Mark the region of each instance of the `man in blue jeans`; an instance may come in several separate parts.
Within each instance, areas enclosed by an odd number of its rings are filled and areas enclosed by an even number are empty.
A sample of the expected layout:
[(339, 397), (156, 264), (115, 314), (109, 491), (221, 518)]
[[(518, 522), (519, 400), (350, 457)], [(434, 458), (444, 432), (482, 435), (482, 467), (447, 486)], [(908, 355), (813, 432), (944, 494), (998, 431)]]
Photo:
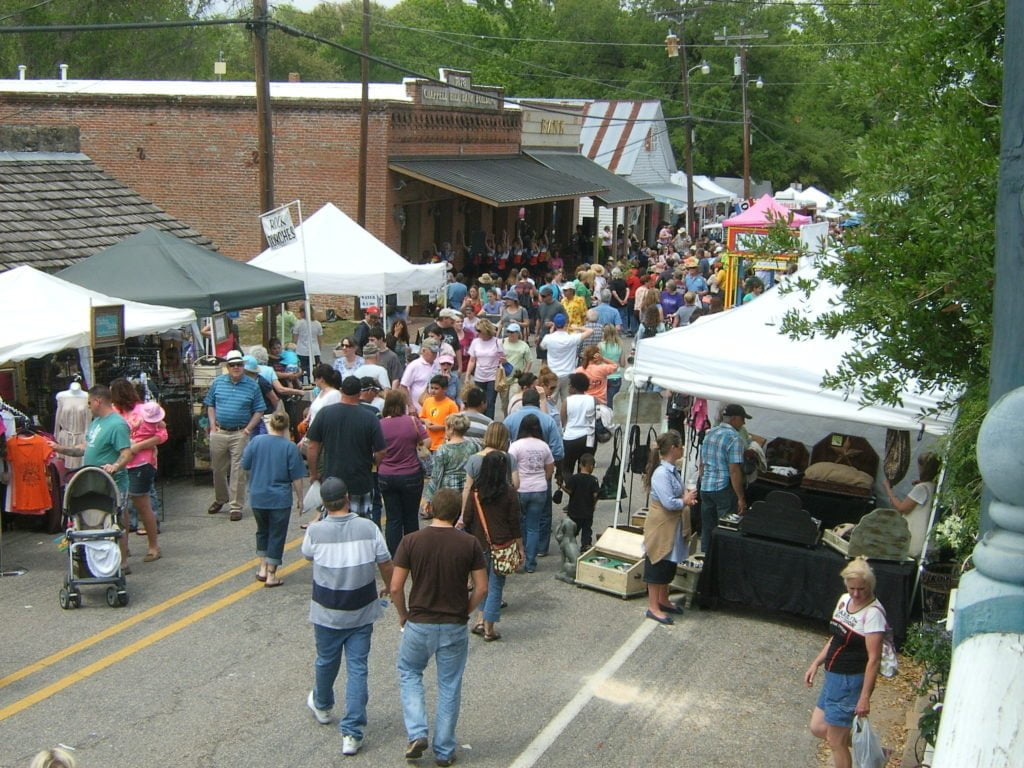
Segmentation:
[[(405, 754), (406, 759), (413, 760), (422, 756), (428, 745), (428, 721), (422, 675), (431, 658), (436, 658), (437, 700), (433, 744), (436, 766), (449, 766), (455, 763), (455, 731), (460, 707), (462, 678), (467, 658), (469, 633), (467, 627), (468, 618), (486, 596), (488, 580), (483, 551), (474, 536), (454, 528), (461, 510), (461, 493), (452, 489), (440, 489), (433, 497), (433, 518), (429, 526), (403, 537), (396, 553), (390, 594), (398, 613), (402, 634), (397, 665), (404, 720), (409, 742)], [(405, 584), (411, 574), (412, 585), (406, 606)], [(473, 590), (467, 595), (467, 579), (472, 579)]]
[(373, 624), (384, 612), (377, 591), (375, 570), (379, 570), (385, 586), (379, 595), (386, 595), (394, 569), (383, 535), (373, 522), (352, 512), (346, 483), (335, 477), (328, 477), (321, 483), (320, 494), (328, 515), (322, 520), (309, 525), (302, 546), (302, 554), (313, 563), (313, 586), (310, 613), (316, 644), (315, 683), (307, 698), (307, 705), (319, 723), (329, 724), (334, 703), (333, 685), (338, 674), (343, 651), (346, 658), (346, 680), (345, 713), (338, 725), (342, 736), (342, 753), (349, 756), (357, 754), (362, 745), (367, 717), (368, 685), (368, 662)]
[(740, 404), (729, 404), (724, 409), (722, 422), (708, 432), (701, 447), (702, 480), (701, 485), (701, 549), (706, 554), (710, 549), (713, 529), (718, 525), (719, 519), (733, 513), (745, 514), (747, 508), (743, 467), (743, 454), (746, 447), (744, 437), (739, 431), (750, 416)]

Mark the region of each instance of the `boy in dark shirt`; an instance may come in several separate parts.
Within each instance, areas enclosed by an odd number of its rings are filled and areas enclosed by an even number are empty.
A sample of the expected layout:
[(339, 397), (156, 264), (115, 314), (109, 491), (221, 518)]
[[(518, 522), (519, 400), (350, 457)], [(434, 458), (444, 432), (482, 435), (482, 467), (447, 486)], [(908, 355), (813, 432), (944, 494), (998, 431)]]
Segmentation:
[(600, 484), (593, 474), (595, 466), (595, 458), (593, 454), (585, 453), (579, 460), (579, 471), (571, 477), (565, 485), (565, 489), (570, 497), (565, 509), (567, 516), (575, 522), (579, 528), (581, 539), (581, 549), (585, 550), (591, 546), (592, 540), (592, 530), (594, 513), (600, 490)]

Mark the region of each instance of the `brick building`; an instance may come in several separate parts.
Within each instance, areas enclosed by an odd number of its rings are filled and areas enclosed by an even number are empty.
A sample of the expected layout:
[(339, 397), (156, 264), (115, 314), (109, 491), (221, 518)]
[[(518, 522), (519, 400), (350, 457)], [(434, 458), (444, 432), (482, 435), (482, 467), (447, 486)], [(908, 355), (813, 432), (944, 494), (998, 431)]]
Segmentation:
[[(520, 153), (522, 123), (520, 109), (505, 105), (501, 88), (473, 87), (467, 72), (443, 72), (449, 86), (422, 80), (370, 85), (366, 229), (413, 262), (446, 241), (471, 245), (490, 232), (512, 231), (522, 219), (537, 231), (552, 230), (565, 243), (576, 220), (579, 197), (603, 191), (599, 185), (551, 169)], [(3, 123), (77, 126), (83, 150), (103, 168), (178, 219), (211, 237), (222, 253), (246, 261), (260, 252), (257, 128), (253, 82), (211, 82), (0, 80)], [(357, 206), (360, 85), (340, 83), (274, 83), (271, 87), (275, 158), (275, 197), (280, 204), (299, 198), (307, 215), (331, 201), (354, 217)]]

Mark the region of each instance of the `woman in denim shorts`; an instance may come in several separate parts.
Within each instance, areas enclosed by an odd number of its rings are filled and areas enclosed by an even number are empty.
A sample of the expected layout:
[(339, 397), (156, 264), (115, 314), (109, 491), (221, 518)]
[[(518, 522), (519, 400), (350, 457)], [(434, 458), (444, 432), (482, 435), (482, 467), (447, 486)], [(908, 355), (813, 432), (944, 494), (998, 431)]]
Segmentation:
[(805, 683), (810, 688), (819, 666), (825, 667), (825, 681), (810, 721), (811, 732), (818, 738), (828, 741), (836, 768), (850, 768), (852, 764), (851, 750), (851, 729), (855, 716), (866, 717), (870, 710), (870, 698), (879, 671), (886, 620), (884, 609), (874, 596), (875, 576), (865, 557), (857, 557), (841, 573), (848, 592), (839, 599), (830, 624), (831, 636), (805, 673)]

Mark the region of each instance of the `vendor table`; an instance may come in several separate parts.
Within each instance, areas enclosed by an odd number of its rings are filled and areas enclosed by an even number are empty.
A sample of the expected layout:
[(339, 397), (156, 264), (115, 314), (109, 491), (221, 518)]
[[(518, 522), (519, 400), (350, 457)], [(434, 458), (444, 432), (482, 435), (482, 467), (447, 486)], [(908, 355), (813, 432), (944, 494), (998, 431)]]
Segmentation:
[[(787, 612), (828, 621), (845, 587), (839, 573), (848, 561), (842, 555), (826, 547), (811, 549), (781, 542), (742, 535), (733, 531), (717, 528), (698, 585), (698, 599), (702, 607), (714, 607), (718, 599)], [(897, 645), (901, 645), (905, 637), (911, 608), (913, 581), (916, 564), (871, 561), (877, 580), (876, 595), (884, 607)]]
[(794, 494), (801, 499), (803, 509), (813, 517), (821, 521), (823, 529), (829, 529), (844, 523), (858, 523), (863, 516), (877, 508), (875, 497), (864, 498), (795, 487), (785, 487), (761, 481), (754, 481), (746, 490), (748, 505), (763, 499), (771, 492), (779, 490)]

